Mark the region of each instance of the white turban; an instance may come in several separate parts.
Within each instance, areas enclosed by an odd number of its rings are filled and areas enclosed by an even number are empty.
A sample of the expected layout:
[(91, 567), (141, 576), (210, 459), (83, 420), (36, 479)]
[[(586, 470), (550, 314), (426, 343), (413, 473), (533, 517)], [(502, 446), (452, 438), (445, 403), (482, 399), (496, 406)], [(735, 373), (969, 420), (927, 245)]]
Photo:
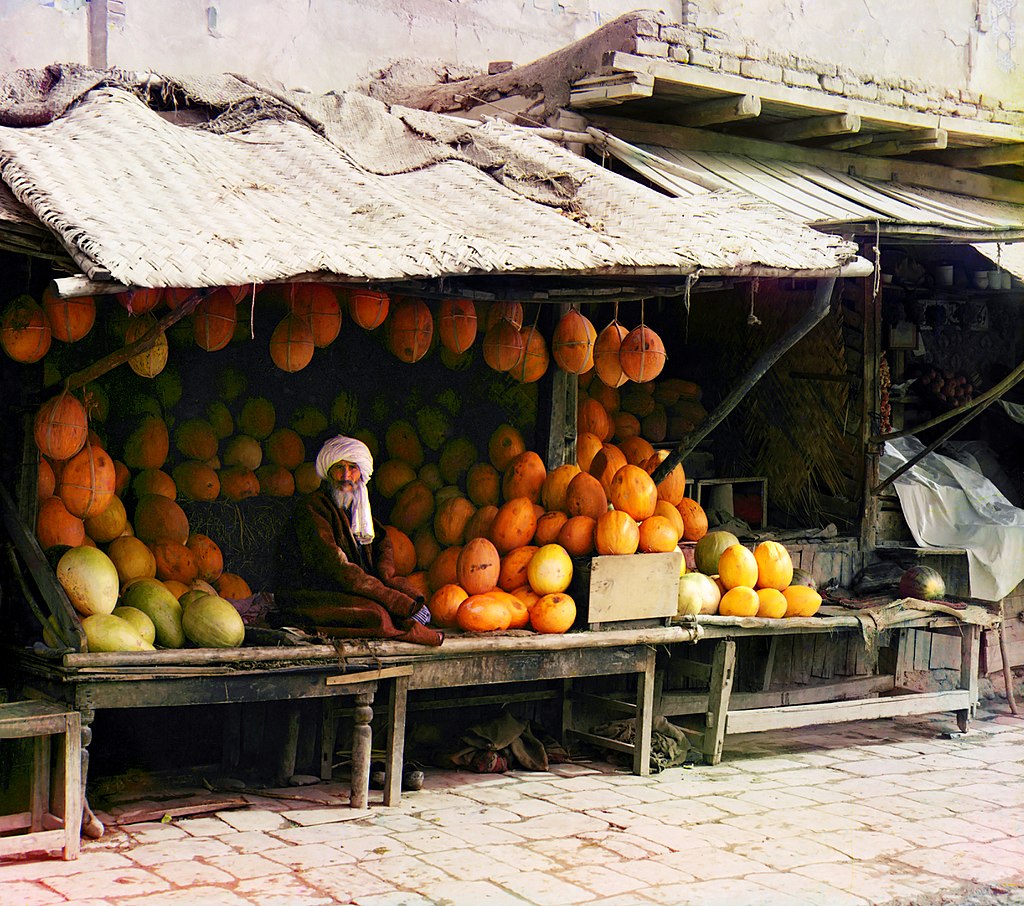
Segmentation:
[(316, 473), (324, 480), (329, 480), (329, 471), (336, 464), (343, 461), (353, 463), (359, 467), (362, 479), (354, 485), (351, 526), (354, 536), (363, 545), (369, 544), (374, 538), (372, 516), (366, 484), (373, 471), (373, 459), (368, 447), (358, 439), (342, 436), (337, 436), (326, 441), (317, 456), (316, 463)]

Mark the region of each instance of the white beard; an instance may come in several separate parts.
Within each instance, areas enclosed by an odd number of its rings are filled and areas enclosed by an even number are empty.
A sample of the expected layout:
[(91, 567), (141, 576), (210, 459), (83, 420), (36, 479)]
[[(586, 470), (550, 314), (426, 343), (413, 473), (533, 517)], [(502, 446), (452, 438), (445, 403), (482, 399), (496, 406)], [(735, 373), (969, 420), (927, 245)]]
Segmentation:
[(354, 494), (350, 491), (343, 490), (332, 486), (331, 491), (332, 499), (336, 505), (347, 513), (351, 508), (354, 501)]

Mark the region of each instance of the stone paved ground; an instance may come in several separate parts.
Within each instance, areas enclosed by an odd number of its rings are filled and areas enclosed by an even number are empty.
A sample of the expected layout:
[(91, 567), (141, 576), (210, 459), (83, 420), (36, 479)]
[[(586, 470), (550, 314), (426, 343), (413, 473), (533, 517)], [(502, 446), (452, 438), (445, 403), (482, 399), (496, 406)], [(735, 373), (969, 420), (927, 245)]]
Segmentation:
[[(251, 808), (165, 823), (135, 824), (84, 844), (83, 856), (73, 863), (41, 857), (0, 864), (0, 906), (42, 906), (68, 902), (81, 906), (286, 906), (353, 903), (363, 906), (514, 906), (689, 904), (732, 906), (862, 906), (866, 904), (1024, 904), (1024, 725), (993, 701), (963, 737), (940, 735), (955, 728), (951, 716), (877, 721), (728, 738), (723, 764), (669, 770), (655, 777), (637, 778), (603, 762), (558, 766), (548, 774), (477, 775), (429, 770), (424, 790), (404, 796), (400, 807), (356, 812), (344, 807), (253, 796)], [(313, 787), (326, 802), (339, 793), (338, 784)]]

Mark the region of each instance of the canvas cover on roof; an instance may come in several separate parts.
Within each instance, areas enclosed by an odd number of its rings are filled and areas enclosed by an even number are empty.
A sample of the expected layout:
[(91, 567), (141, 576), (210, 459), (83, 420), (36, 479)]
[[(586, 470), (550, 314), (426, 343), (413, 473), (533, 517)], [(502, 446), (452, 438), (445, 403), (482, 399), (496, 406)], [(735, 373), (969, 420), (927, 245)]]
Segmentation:
[[(375, 282), (469, 274), (530, 273), (590, 275), (743, 271), (752, 268), (834, 272), (857, 257), (854, 244), (815, 232), (763, 202), (731, 191), (692, 201), (666, 197), (517, 127), (496, 121), (478, 125), (423, 111), (392, 107), (351, 92), (319, 96), (260, 87), (234, 76), (200, 79), (87, 71), (78, 68), (62, 77), (29, 80), (13, 93), (0, 82), (0, 152), (0, 178), (17, 204), (0, 204), (0, 226), (28, 213), (58, 237), (87, 277), (137, 286), (214, 286), (278, 280), (314, 273)], [(163, 109), (180, 103), (210, 110), (210, 119), (181, 125)]]

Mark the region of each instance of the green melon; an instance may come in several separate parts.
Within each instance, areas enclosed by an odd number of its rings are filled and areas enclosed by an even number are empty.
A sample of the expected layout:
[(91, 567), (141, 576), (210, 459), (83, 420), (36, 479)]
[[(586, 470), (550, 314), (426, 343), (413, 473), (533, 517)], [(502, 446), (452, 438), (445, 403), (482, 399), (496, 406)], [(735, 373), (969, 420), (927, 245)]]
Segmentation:
[(125, 590), (122, 596), (122, 605), (135, 608), (143, 612), (154, 623), (156, 644), (164, 648), (182, 648), (186, 642), (182, 627), (182, 608), (170, 590), (158, 580), (144, 578), (136, 581)]
[(210, 592), (202, 589), (193, 588), (181, 595), (178, 600), (182, 608), (183, 617), (191, 604), (201, 598), (210, 596)]
[(298, 408), (294, 413), (291, 420), (291, 428), (304, 437), (315, 437), (325, 432), (328, 426), (328, 421), (325, 415), (317, 407), (310, 405), (305, 405)]
[(803, 585), (811, 588), (817, 590), (817, 582), (810, 573), (805, 570), (798, 568), (794, 568), (790, 585)]
[(330, 416), (330, 423), (340, 434), (349, 435), (355, 428), (358, 421), (359, 412), (358, 401), (352, 392), (343, 390), (337, 396), (332, 405)]
[(183, 627), (186, 637), (198, 647), (211, 648), (230, 648), (240, 646), (244, 640), (245, 632), (244, 624), (238, 610), (227, 600), (218, 596), (205, 595), (189, 604), (185, 610), (183, 621)]
[(109, 614), (115, 609), (120, 585), (116, 567), (109, 557), (97, 548), (82, 546), (67, 550), (61, 557), (56, 566), (56, 575), (72, 604), (78, 612), (86, 616), (99, 613)]
[(440, 409), (433, 407), (428, 407), (419, 410), (416, 414), (416, 422), (419, 435), (424, 445), (430, 449), (436, 451), (442, 447), (450, 435), (452, 430), (451, 420)]
[(714, 575), (718, 573), (718, 562), (722, 553), (726, 548), (739, 543), (738, 539), (734, 534), (724, 531), (713, 531), (708, 533), (697, 542), (694, 553), (696, 567), (698, 571), (707, 575)]
[(86, 636), (89, 652), (143, 651), (153, 649), (153, 645), (145, 640), (130, 623), (123, 619), (110, 614), (97, 613), (87, 617), (82, 622), (82, 628)]
[(230, 436), (234, 430), (234, 421), (230, 411), (224, 403), (218, 400), (210, 403), (207, 407), (206, 412), (207, 419), (219, 441)]
[(118, 606), (111, 614), (129, 623), (148, 644), (152, 645), (155, 641), (156, 630), (152, 620), (143, 612), (134, 607), (126, 606)]

